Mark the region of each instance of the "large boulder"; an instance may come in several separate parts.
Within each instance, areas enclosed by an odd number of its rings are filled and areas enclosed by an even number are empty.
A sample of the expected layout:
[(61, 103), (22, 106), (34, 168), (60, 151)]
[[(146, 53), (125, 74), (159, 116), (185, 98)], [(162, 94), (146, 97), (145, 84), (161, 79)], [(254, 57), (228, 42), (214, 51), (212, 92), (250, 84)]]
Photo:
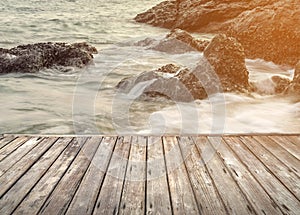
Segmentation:
[(200, 0), (178, 0), (176, 1), (166, 1), (158, 5), (144, 13), (139, 14), (135, 19), (135, 21), (148, 23), (152, 25), (168, 28), (179, 28), (193, 32), (225, 33), (230, 36), (237, 38), (240, 43), (245, 47), (246, 58), (262, 58), (268, 61), (272, 61), (278, 64), (286, 64), (294, 66), (298, 62), (300, 54), (300, 28), (298, 27), (300, 20), (300, 5), (298, 0), (267, 0), (263, 1), (259, 0)]
[(207, 47), (204, 51), (204, 55), (211, 65), (221, 82), (224, 91), (246, 91), (250, 89), (250, 86), (248, 82), (249, 77), (248, 76), (249, 74), (246, 68), (245, 61), (245, 55), (243, 46), (234, 38), (228, 37), (224, 34), (220, 34), (215, 36)]
[(117, 87), (120, 91), (135, 97), (149, 98), (150, 97), (165, 97), (177, 101), (187, 102), (199, 99), (204, 99), (213, 94), (221, 92), (247, 92), (251, 89), (248, 82), (248, 72), (245, 66), (245, 58), (242, 45), (233, 38), (227, 37), (224, 35), (218, 35), (213, 38), (211, 42), (204, 51), (204, 55), (197, 64), (195, 68), (190, 69), (180, 67), (176, 65), (170, 64), (153, 71), (143, 73), (139, 75), (121, 80)]
[(230, 27), (227, 33), (236, 38), (241, 42), (245, 49), (246, 56), (249, 58), (262, 58), (268, 61), (272, 61), (277, 64), (285, 64), (295, 66), (300, 59), (300, 27), (296, 27), (300, 25), (300, 5), (298, 0), (292, 0), (288, 1), (283, 0), (277, 1), (273, 4), (262, 7), (255, 8), (251, 10), (242, 13), (233, 20), (230, 21)]
[(135, 18), (136, 21), (150, 24), (156, 26), (168, 28), (179, 28), (191, 31), (213, 31), (226, 28), (225, 22), (234, 18), (241, 14), (243, 12), (259, 6), (264, 6), (274, 2), (277, 0), (266, 0), (264, 1), (258, 0), (201, 0), (168, 0), (160, 3), (147, 11), (137, 15)]
[(11, 49), (4, 49), (0, 48), (0, 74), (10, 73), (14, 72), (31, 73), (36, 72), (42, 69), (46, 68), (50, 68), (54, 66), (62, 66), (64, 67), (69, 66), (81, 68), (93, 61), (93, 54), (96, 54), (97, 52), (96, 48), (85, 43), (76, 43), (72, 44), (60, 43), (48, 43), (41, 43), (25, 45), (21, 45)]

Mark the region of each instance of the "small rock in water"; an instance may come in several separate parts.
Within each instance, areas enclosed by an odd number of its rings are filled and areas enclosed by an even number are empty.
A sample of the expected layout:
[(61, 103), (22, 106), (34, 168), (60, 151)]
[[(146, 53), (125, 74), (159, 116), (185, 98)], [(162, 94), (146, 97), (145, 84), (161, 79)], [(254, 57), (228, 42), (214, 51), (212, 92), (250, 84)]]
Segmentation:
[(54, 66), (61, 66), (65, 67), (69, 66), (82, 68), (92, 62), (93, 58), (93, 54), (98, 53), (96, 48), (84, 42), (82, 43), (67, 44), (65, 43), (53, 43), (50, 42), (46, 43), (40, 43), (24, 45), (21, 45), (11, 49), (4, 49), (0, 48), (0, 74), (11, 73), (15, 72), (30, 73), (36, 72), (42, 69), (46, 68), (50, 68)]
[(286, 94), (290, 94), (297, 95), (299, 98), (300, 94), (300, 61), (299, 61), (296, 66), (295, 69), (294, 76), (292, 81), (288, 87), (286, 88), (285, 92)]
[(163, 52), (165, 52), (173, 54), (179, 54), (188, 52), (193, 51), (198, 51), (202, 52), (209, 43), (209, 41), (205, 40), (200, 40), (195, 38), (187, 32), (183, 30), (179, 29), (173, 29), (163, 40), (159, 41), (159, 43), (153, 46), (152, 49)]

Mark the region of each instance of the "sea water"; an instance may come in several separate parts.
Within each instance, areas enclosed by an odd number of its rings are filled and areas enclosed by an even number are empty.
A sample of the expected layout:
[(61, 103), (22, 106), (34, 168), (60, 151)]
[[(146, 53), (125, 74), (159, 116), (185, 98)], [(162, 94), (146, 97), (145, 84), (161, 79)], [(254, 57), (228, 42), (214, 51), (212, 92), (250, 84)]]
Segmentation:
[[(182, 54), (171, 54), (147, 49), (147, 47), (135, 46), (135, 42), (148, 38), (157, 39), (163, 38), (167, 34), (168, 30), (134, 22), (133, 17), (156, 4), (160, 0), (57, 0), (53, 1), (43, 0), (5, 0), (0, 2), (0, 47), (9, 48), (21, 44), (40, 42), (80, 42), (85, 41), (93, 45), (99, 50), (99, 54), (95, 55), (94, 64), (83, 69), (67, 68), (63, 70), (55, 68), (43, 70), (34, 74), (13, 73), (0, 76), (0, 133), (53, 134), (171, 134), (228, 133), (295, 133), (300, 131), (300, 104), (299, 99), (274, 94), (274, 86), (269, 78), (273, 75), (279, 75), (289, 78), (293, 78), (293, 69), (277, 65), (258, 59), (247, 59), (246, 64), (250, 74), (250, 79), (257, 87), (259, 92), (250, 94), (222, 93), (211, 95), (205, 100), (184, 103), (158, 98), (146, 100), (138, 99), (143, 89), (150, 83), (145, 82), (138, 85), (127, 94), (119, 92), (115, 87), (121, 79), (158, 68), (169, 63), (173, 63), (190, 68), (194, 67), (202, 56), (200, 52), (189, 52)], [(195, 35), (204, 39), (212, 35)]]

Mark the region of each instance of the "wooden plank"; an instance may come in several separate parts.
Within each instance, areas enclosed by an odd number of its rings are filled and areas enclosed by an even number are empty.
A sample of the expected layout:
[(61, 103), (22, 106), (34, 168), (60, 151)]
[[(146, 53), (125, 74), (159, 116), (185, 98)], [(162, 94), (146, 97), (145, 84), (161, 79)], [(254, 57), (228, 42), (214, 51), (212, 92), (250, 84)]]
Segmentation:
[(259, 143), (267, 150), (271, 152), (273, 156), (274, 156), (283, 163), (289, 168), (289, 171), (293, 171), (299, 178), (300, 174), (300, 160), (299, 160), (293, 156), (291, 156), (291, 154), (271, 139), (265, 136), (254, 136), (254, 139)]
[(289, 137), (281, 136), (269, 136), (269, 138), (271, 138), (273, 140), (283, 148), (286, 150), (296, 158), (299, 160), (300, 160), (300, 140), (295, 136), (287, 136)]
[(22, 158), (22, 159), (17, 162), (6, 172), (0, 177), (0, 182), (1, 186), (0, 193), (0, 197), (2, 197), (5, 192), (24, 174), (28, 171), (27, 170), (31, 168), (36, 161), (40, 159), (45, 152), (52, 146), (57, 139), (58, 138), (47, 138), (39, 144)]
[(241, 158), (230, 149), (226, 144), (222, 138), (220, 145), (220, 140), (218, 137), (217, 139), (212, 137), (209, 140), (217, 151), (219, 155), (227, 167), (232, 176), (251, 204), (257, 214), (281, 214), (280, 208), (275, 204), (274, 205), (274, 200), (270, 198), (270, 197), (247, 169), (240, 161)]
[(299, 199), (300, 199), (300, 183), (295, 183), (296, 181), (300, 182), (300, 181), (299, 177), (279, 160), (257, 142), (253, 137), (249, 136), (241, 137), (240, 138), (242, 141), (253, 154), (255, 154), (258, 159), (267, 167), (269, 171), (277, 177), (289, 190), (292, 193)]
[(19, 137), (15, 139), (5, 146), (0, 150), (0, 162), (11, 153), (19, 147), (25, 142), (31, 138), (23, 136), (21, 137)]
[[(55, 145), (59, 148), (51, 150), (51, 153), (55, 153), (52, 151), (63, 151), (59, 156), (30, 192), (21, 203), (14, 212), (14, 214), (37, 214), (40, 209), (43, 205), (58, 183), (67, 170), (72, 161), (73, 161), (85, 142), (85, 138), (73, 138), (68, 137), (64, 138), (60, 138)], [(39, 163), (39, 164), (42, 168), (44, 166)]]
[(59, 214), (65, 214), (72, 199), (76, 191), (80, 184), (84, 175), (90, 164), (99, 145), (102, 138), (96, 137), (92, 137), (87, 139), (87, 140), (78, 154), (72, 163), (69, 168), (46, 201), (39, 212), (43, 214), (52, 214), (50, 215)]
[(172, 203), (171, 203), (174, 214), (199, 214), (198, 206), (190, 182), (178, 143), (176, 137), (163, 137), (163, 145), (166, 162), (166, 166), (168, 175), (168, 180), (171, 198)]
[(69, 215), (78, 214), (92, 214), (96, 201), (108, 167), (115, 145), (117, 137), (104, 137), (87, 171), (70, 205), (66, 214), (71, 214)]
[(143, 214), (145, 211), (145, 199), (146, 199), (145, 195), (146, 189), (145, 185), (146, 183), (146, 158), (147, 142), (147, 138), (139, 136), (132, 137), (130, 153), (127, 170), (125, 178), (121, 201), (119, 214)]
[(38, 144), (43, 141), (44, 138), (34, 137), (35, 138), (31, 138), (18, 148), (16, 150), (11, 153), (0, 162), (0, 176), (1, 176), (11, 167), (24, 156), (33, 148)]
[[(206, 156), (210, 159), (203, 158), (207, 167), (209, 173), (224, 203), (229, 214), (255, 214), (254, 209), (246, 197), (232, 177), (228, 169), (217, 154), (216, 150), (212, 147), (207, 138), (208, 137), (200, 136), (194, 139), (202, 157)], [(205, 152), (205, 154), (202, 153)]]
[(151, 136), (148, 137), (147, 152), (147, 181), (146, 190), (147, 188), (146, 195), (146, 214), (172, 214), (172, 209), (170, 200), (170, 196), (167, 181), (167, 176), (165, 163), (162, 145), (162, 141), (161, 137), (156, 137)]
[[(70, 141), (60, 141), (55, 142), (52, 149), (47, 151), (25, 174), (21, 177), (5, 195), (1, 198), (0, 205), (0, 214), (8, 213), (12, 213), (15, 209), (29, 192), (46, 172), (52, 164), (61, 153), (66, 146)], [(36, 137), (31, 139), (37, 139)]]
[(242, 137), (224, 137), (225, 142), (229, 145), (232, 150), (241, 157), (243, 163), (251, 173), (275, 202), (280, 208), (283, 213), (288, 214), (297, 214), (300, 208), (300, 204), (296, 197), (289, 191), (287, 189), (269, 170), (265, 165), (258, 160), (256, 156), (249, 151), (240, 139)]
[(201, 159), (200, 154), (192, 138), (190, 137), (180, 137), (179, 141), (183, 156), (191, 182), (199, 207), (199, 209), (201, 214), (211, 214), (212, 212), (216, 214), (226, 214), (227, 212), (224, 204), (208, 172), (204, 163)]
[(7, 136), (3, 136), (1, 140), (0, 141), (0, 149), (1, 149), (12, 141), (17, 138), (17, 137), (13, 135), (9, 135)]
[(116, 144), (108, 170), (101, 189), (94, 209), (93, 214), (118, 214), (119, 210), (120, 202), (123, 186), (124, 179), (126, 171), (128, 160), (131, 142), (131, 137), (119, 137)]

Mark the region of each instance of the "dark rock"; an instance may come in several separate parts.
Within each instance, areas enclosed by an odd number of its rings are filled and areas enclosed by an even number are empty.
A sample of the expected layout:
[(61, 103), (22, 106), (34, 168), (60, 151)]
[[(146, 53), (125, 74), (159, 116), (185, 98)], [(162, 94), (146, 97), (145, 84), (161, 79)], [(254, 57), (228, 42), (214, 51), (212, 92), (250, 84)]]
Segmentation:
[(138, 15), (135, 20), (139, 22), (144, 22), (153, 25), (172, 29), (179, 28), (193, 32), (216, 33), (225, 33), (230, 36), (237, 38), (240, 43), (245, 47), (246, 58), (262, 58), (268, 61), (272, 61), (278, 64), (286, 64), (294, 66), (299, 61), (300, 51), (300, 28), (298, 27), (300, 20), (300, 7), (299, 0), (267, 0), (263, 1), (259, 0), (200, 0), (179, 0), (175, 1), (166, 1), (158, 5), (144, 13)]
[(177, 71), (181, 68), (180, 67), (173, 64), (168, 64), (164, 66), (163, 66), (157, 70), (159, 71), (157, 72), (170, 73), (174, 73), (179, 72)]
[[(213, 93), (217, 93), (218, 91), (214, 92), (214, 90), (218, 84), (212, 82), (213, 78), (209, 78), (210, 74), (215, 75), (212, 71), (208, 62), (203, 58), (199, 64), (200, 66), (191, 71), (186, 68), (181, 68), (176, 74), (170, 73), (160, 72), (165, 69), (160, 68), (156, 70), (148, 72), (141, 73), (140, 75), (124, 79), (116, 86), (122, 92), (134, 97), (138, 97), (144, 99), (154, 97), (162, 97), (170, 99), (174, 101), (189, 102), (198, 99), (203, 99), (207, 98), (209, 92)], [(136, 91), (136, 87), (140, 89), (139, 91)], [(177, 67), (175, 64), (173, 67)]]
[(248, 76), (248, 72), (246, 68), (245, 61), (245, 57), (244, 50), (242, 46), (235, 38), (229, 37), (223, 34), (221, 34), (214, 37), (210, 43), (204, 51), (204, 55), (209, 62), (213, 68), (215, 72), (220, 79), (224, 91), (246, 91), (250, 89), (250, 86), (248, 82), (249, 77)]
[(50, 68), (54, 66), (61, 66), (65, 67), (68, 66), (77, 67), (81, 68), (93, 61), (93, 54), (97, 54), (97, 49), (85, 43), (76, 43), (72, 44), (60, 43), (47, 43), (41, 43), (25, 45), (21, 45), (11, 49), (0, 49), (0, 74), (16, 72), (29, 73), (36, 72), (42, 69), (46, 68)]
[(123, 92), (128, 94), (132, 94), (136, 97), (143, 96), (158, 97), (165, 97), (177, 101), (187, 102), (199, 99), (204, 99), (213, 94), (225, 91), (226, 92), (247, 92), (250, 88), (248, 81), (248, 72), (245, 66), (245, 60), (242, 46), (233, 38), (227, 37), (224, 35), (217, 35), (211, 42), (204, 51), (204, 55), (194, 69), (181, 68), (173, 64), (169, 64), (153, 71), (143, 73), (137, 76), (124, 79), (118, 84), (117, 88)]
[[(173, 1), (166, 1), (162, 2), (150, 9), (146, 12), (141, 14), (138, 14), (135, 18), (136, 21), (162, 27), (171, 28), (173, 27), (176, 20), (177, 10), (177, 4), (176, 0), (171, 0)], [(169, 8), (166, 10), (164, 9)]]

